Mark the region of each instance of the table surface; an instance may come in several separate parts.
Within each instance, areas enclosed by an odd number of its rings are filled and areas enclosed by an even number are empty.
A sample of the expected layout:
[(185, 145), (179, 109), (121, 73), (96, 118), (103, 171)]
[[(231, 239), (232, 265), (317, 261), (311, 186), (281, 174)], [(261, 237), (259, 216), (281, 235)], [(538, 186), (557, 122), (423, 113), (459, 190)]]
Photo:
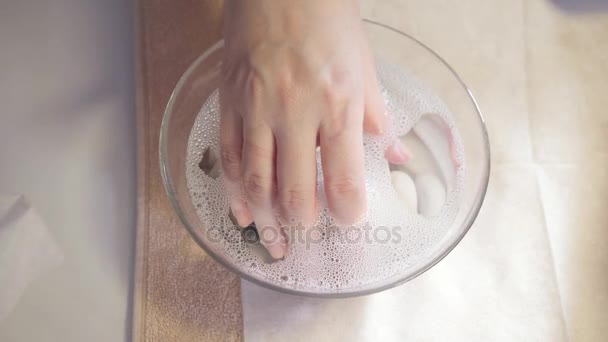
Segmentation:
[(133, 63), (133, 9), (129, 1), (117, 0), (90, 1), (70, 0), (44, 1), (24, 0), (9, 0), (0, 2), (0, 102), (2, 106), (0, 129), (0, 193), (24, 193), (45, 221), (66, 257), (61, 267), (43, 276), (29, 286), (13, 312), (0, 323), (0, 341), (125, 341), (130, 326), (129, 293), (133, 265), (135, 222), (135, 133)]
[[(9, 317), (0, 322), (0, 341), (120, 341), (129, 337), (130, 315), (129, 308), (135, 225), (135, 149), (133, 61), (133, 7), (128, 1), (116, 0), (95, 1), (58, 0), (51, 2), (7, 0), (0, 3), (0, 102), (3, 106), (0, 128), (0, 193), (25, 193), (45, 220), (67, 258), (63, 265), (30, 285)], [(457, 2), (388, 0), (384, 1), (363, 1), (363, 13), (382, 18), (426, 42), (454, 66), (475, 92), (488, 120), (495, 164), (530, 164), (535, 170), (568, 334), (571, 341), (595, 341), (608, 334), (608, 212), (604, 209), (608, 199), (608, 115), (604, 114), (608, 104), (608, 47), (602, 42), (608, 29), (608, 5), (604, 1), (546, 0), (469, 0)]]

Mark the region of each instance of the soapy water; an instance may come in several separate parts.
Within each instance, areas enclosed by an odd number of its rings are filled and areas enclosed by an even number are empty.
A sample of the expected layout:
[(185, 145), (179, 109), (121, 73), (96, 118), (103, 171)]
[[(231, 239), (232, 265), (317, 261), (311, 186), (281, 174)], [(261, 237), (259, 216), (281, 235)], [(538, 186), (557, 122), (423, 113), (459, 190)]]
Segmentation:
[[(317, 199), (320, 210), (315, 225), (307, 227), (293, 221), (283, 227), (288, 239), (288, 254), (283, 260), (272, 261), (259, 242), (258, 234), (267, 234), (270, 230), (237, 227), (229, 217), (229, 199), (221, 177), (221, 166), (215, 156), (219, 156), (219, 98), (217, 90), (208, 98), (195, 121), (188, 143), (186, 173), (187, 185), (201, 224), (197, 229), (207, 238), (209, 248), (230, 260), (242, 271), (259, 280), (294, 290), (319, 293), (338, 292), (370, 287), (405, 273), (408, 268), (423, 260), (449, 229), (458, 209), (465, 169), (462, 143), (449, 109), (430, 89), (398, 67), (380, 62), (377, 68), (378, 78), (391, 121), (388, 132), (382, 137), (365, 136), (364, 140), (367, 214), (355, 224), (348, 227), (337, 227), (327, 208), (320, 157), (317, 152)], [(389, 165), (384, 156), (385, 148), (395, 139), (402, 139), (414, 153), (413, 159), (405, 165)]]

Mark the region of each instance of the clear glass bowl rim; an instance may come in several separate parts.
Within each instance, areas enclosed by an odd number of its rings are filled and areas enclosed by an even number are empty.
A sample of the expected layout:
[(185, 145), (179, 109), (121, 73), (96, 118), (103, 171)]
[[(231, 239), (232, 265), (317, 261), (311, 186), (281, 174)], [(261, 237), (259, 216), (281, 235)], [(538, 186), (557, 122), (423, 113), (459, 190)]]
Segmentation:
[(204, 244), (195, 231), (194, 227), (191, 227), (174, 195), (175, 189), (170, 177), (166, 160), (168, 131), (175, 101), (182, 88), (198, 65), (210, 55), (223, 46), (223, 39), (217, 42), (197, 58), (188, 68), (180, 78), (170, 97), (163, 115), (161, 126), (159, 144), (159, 155), (161, 175), (164, 187), (171, 205), (178, 216), (182, 224), (201, 248), (219, 264), (246, 280), (267, 288), (284, 293), (309, 297), (330, 298), (343, 298), (361, 296), (379, 292), (401, 285), (419, 276), (434, 266), (451, 252), (465, 236), (473, 224), (483, 204), (489, 182), (491, 159), (489, 139), (487, 129), (484, 118), (473, 93), (452, 67), (439, 55), (429, 47), (420, 41), (404, 32), (382, 23), (364, 18), (362, 22), (386, 29), (414, 42), (435, 57), (449, 70), (466, 92), (477, 114), (484, 141), (484, 152), (487, 157), (485, 161), (482, 183), (482, 190), (475, 203), (470, 209), (464, 222), (464, 229), (452, 239), (447, 247), (435, 257), (425, 261), (413, 272), (388, 284), (381, 286), (356, 291), (344, 292), (332, 292), (318, 293), (307, 291), (301, 291), (282, 287), (257, 279), (250, 275), (241, 271), (234, 265), (224, 260)]

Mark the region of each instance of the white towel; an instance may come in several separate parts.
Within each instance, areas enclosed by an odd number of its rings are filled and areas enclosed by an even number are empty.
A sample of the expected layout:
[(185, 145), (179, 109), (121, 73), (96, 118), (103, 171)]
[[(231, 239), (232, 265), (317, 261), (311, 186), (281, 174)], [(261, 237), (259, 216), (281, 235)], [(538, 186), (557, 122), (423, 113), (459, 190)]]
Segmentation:
[(456, 249), (435, 267), (411, 282), (381, 293), (359, 298), (327, 300), (292, 296), (265, 289), (248, 282), (242, 281), (242, 293), (245, 341), (445, 341), (492, 341), (497, 342), (546, 341), (559, 342), (567, 340), (551, 256), (537, 186), (534, 166), (523, 164), (495, 166), (484, 207), (472, 229)]
[(59, 265), (63, 259), (62, 253), (50, 235), (44, 223), (40, 217), (23, 196), (7, 195), (0, 195), (0, 321), (7, 317), (16, 305), (21, 295), (32, 281)]

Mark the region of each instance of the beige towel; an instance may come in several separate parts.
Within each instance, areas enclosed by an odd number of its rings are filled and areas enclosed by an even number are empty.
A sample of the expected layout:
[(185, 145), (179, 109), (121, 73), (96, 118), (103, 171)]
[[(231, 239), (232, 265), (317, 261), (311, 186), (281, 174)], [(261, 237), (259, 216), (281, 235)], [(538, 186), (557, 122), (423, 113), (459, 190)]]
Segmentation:
[(194, 0), (178, 1), (140, 0), (138, 4), (138, 67), (138, 215), (136, 272), (133, 315), (133, 341), (242, 341), (242, 325), (239, 282), (237, 277), (214, 262), (197, 247), (178, 220), (169, 205), (161, 182), (158, 157), (158, 139), (163, 110), (171, 92), (178, 79), (192, 61), (221, 36), (221, 2)]

